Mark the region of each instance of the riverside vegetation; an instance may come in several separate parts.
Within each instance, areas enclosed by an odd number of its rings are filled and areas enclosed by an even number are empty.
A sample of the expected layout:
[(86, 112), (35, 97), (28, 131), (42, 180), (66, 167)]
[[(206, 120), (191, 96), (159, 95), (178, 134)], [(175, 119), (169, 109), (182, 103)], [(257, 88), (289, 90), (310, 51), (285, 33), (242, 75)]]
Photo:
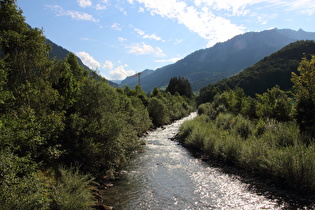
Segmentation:
[(315, 55), (310, 58), (303, 58), (299, 65), (297, 73), (292, 73), (293, 88), (291, 93), (282, 90), (276, 86), (261, 94), (257, 94), (254, 98), (247, 96), (241, 88), (231, 89), (215, 95), (211, 101), (199, 105), (198, 110), (199, 116), (193, 120), (185, 122), (180, 129), (179, 137), (187, 147), (190, 147), (198, 151), (211, 158), (219, 159), (224, 162), (236, 165), (263, 176), (275, 178), (290, 188), (306, 193), (315, 193), (315, 187), (315, 90)]
[[(0, 7), (0, 123), (0, 205), (2, 209), (87, 209), (96, 203), (91, 191), (98, 178), (112, 178), (128, 161), (132, 154), (141, 148), (142, 142), (137, 138), (151, 128), (169, 123), (186, 115), (194, 109), (194, 99), (175, 93), (163, 92), (155, 88), (152, 94), (148, 95), (137, 85), (134, 90), (128, 87), (122, 88), (115, 88), (109, 85), (106, 80), (102, 78), (94, 72), (89, 72), (79, 65), (76, 57), (72, 52), (64, 60), (49, 59), (49, 47), (41, 29), (32, 29), (27, 25), (21, 11), (17, 8), (15, 0), (0, 0)], [(178, 82), (186, 80), (179, 78)]]

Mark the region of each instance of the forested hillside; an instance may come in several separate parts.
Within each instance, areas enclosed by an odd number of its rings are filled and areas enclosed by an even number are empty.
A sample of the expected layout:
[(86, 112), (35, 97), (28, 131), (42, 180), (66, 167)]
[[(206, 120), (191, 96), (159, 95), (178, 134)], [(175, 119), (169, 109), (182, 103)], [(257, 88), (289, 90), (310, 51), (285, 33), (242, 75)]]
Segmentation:
[(280, 50), (263, 59), (254, 65), (231, 77), (210, 85), (200, 90), (200, 103), (211, 101), (218, 92), (226, 90), (229, 88), (234, 89), (238, 86), (244, 90), (245, 94), (253, 97), (257, 94), (261, 94), (265, 92), (269, 89), (277, 85), (284, 90), (289, 90), (292, 88), (291, 75), (292, 72), (297, 72), (297, 68), (302, 58), (309, 58), (313, 55), (315, 55), (315, 41), (298, 41), (288, 45)]
[(0, 1), (0, 44), (2, 55), (0, 61), (0, 201), (1, 209), (87, 209), (97, 202), (92, 195), (91, 191), (95, 182), (99, 178), (113, 178), (133, 154), (140, 149), (143, 143), (138, 138), (150, 128), (168, 123), (186, 115), (194, 109), (194, 100), (180, 95), (163, 92), (156, 88), (150, 97), (138, 85), (134, 90), (128, 87), (115, 89), (94, 72), (89, 72), (81, 66), (73, 53), (68, 54), (65, 59), (57, 59), (51, 60), (49, 56), (50, 48), (41, 30), (37, 28), (31, 30), (26, 23), (21, 10), (17, 9), (15, 0)]

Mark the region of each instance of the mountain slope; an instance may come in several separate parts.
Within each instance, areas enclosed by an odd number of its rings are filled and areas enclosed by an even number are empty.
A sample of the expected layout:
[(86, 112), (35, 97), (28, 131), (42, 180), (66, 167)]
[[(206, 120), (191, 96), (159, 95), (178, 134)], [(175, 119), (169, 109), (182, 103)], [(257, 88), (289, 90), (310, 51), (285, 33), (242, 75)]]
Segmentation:
[(298, 65), (303, 57), (310, 59), (311, 55), (315, 55), (315, 41), (297, 41), (286, 46), (280, 50), (263, 59), (254, 65), (246, 69), (238, 74), (226, 79), (220, 81), (214, 84), (211, 84), (204, 88), (200, 92), (200, 102), (204, 102), (211, 101), (213, 97), (218, 91), (226, 89), (227, 87), (233, 89), (237, 87), (243, 88), (246, 95), (255, 96), (256, 93), (260, 94), (273, 87), (278, 84), (282, 90), (290, 90), (292, 86), (291, 77), (292, 72), (297, 72)]
[[(287, 29), (273, 29), (260, 32), (251, 32), (239, 35), (225, 42), (217, 44), (210, 48), (199, 50), (194, 52), (183, 59), (173, 64), (165, 66), (156, 70), (150, 75), (141, 78), (141, 84), (143, 89), (148, 92), (152, 90), (155, 86), (159, 87), (167, 85), (171, 78), (181, 76), (187, 78), (190, 82), (193, 90), (197, 90), (210, 84), (233, 75), (256, 63), (256, 62), (287, 45), (298, 40), (310, 39), (315, 41), (315, 33), (308, 32), (302, 31), (304, 30), (295, 31)], [(133, 87), (137, 82), (131, 82), (126, 84)]]

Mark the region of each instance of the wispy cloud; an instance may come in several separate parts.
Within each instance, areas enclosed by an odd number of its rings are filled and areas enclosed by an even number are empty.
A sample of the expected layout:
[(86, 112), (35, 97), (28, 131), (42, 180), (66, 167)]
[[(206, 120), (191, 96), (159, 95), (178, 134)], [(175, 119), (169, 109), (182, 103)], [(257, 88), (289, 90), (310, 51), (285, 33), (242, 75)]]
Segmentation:
[(142, 36), (143, 39), (148, 39), (160, 41), (163, 39), (161, 38), (155, 34), (150, 34), (150, 35), (145, 33), (145, 32), (137, 28), (134, 28), (135, 31), (141, 36)]
[(291, 11), (296, 11), (303, 14), (310, 15), (310, 16), (314, 14), (315, 14), (315, 1), (313, 0), (293, 0), (287, 1), (281, 0), (279, 1), (275, 1), (274, 4), (284, 7), (285, 7), (286, 10)]
[(118, 41), (120, 42), (124, 42), (128, 40), (127, 39), (122, 37), (118, 37)]
[(107, 7), (109, 4), (109, 0), (101, 0), (103, 1), (98, 1), (100, 2), (96, 4), (95, 7), (96, 10), (103, 10), (107, 9)]
[(155, 48), (150, 45), (148, 45), (142, 42), (142, 43), (139, 44), (139, 43), (126, 47), (130, 49), (128, 52), (129, 53), (142, 55), (149, 54), (153, 54), (155, 56), (165, 56), (165, 55), (161, 49), (159, 47), (155, 47)]
[(95, 8), (97, 9), (95, 10), (104, 10), (108, 8), (106, 7), (108, 6), (104, 5), (98, 3)]
[(98, 22), (99, 20), (96, 19), (91, 15), (87, 13), (78, 11), (68, 10), (64, 10), (61, 6), (57, 5), (46, 5), (46, 7), (51, 9), (52, 10), (56, 12), (56, 16), (69, 16), (73, 19), (78, 20), (90, 21), (94, 22)]
[(113, 23), (111, 27), (113, 29), (118, 31), (122, 31), (122, 29), (120, 25), (121, 24), (115, 23)]
[(78, 3), (80, 7), (84, 8), (92, 5), (92, 1), (90, 0), (77, 0), (77, 4)]
[(174, 44), (176, 45), (182, 43), (183, 41), (183, 39), (176, 39)]
[(98, 69), (101, 66), (99, 62), (94, 59), (91, 55), (86, 52), (82, 52), (84, 51), (80, 52), (76, 53), (76, 54), (82, 61), (82, 62), (90, 68), (94, 70)]
[(146, 39), (150, 39), (160, 41), (161, 39), (161, 38), (154, 34), (150, 34), (152, 35), (144, 35), (143, 38)]
[(137, 28), (133, 29), (141, 36), (142, 36), (146, 33), (145, 32)]

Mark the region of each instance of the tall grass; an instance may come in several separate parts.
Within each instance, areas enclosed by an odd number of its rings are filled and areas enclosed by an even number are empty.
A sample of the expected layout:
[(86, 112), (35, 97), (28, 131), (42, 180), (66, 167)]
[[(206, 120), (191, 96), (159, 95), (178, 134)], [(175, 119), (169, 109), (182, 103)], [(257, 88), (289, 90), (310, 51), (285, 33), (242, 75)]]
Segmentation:
[(260, 120), (255, 122), (249, 120), (240, 115), (236, 116), (228, 113), (220, 113), (214, 121), (210, 117), (203, 114), (191, 121), (186, 122), (181, 126), (179, 135), (182, 139), (185, 145), (193, 148), (198, 149), (206, 155), (239, 165), (247, 169), (265, 176), (270, 176), (278, 178), (285, 182), (289, 186), (301, 190), (315, 191), (315, 144), (304, 144), (297, 125), (293, 122), (288, 122), (284, 123), (268, 119), (265, 121)]

